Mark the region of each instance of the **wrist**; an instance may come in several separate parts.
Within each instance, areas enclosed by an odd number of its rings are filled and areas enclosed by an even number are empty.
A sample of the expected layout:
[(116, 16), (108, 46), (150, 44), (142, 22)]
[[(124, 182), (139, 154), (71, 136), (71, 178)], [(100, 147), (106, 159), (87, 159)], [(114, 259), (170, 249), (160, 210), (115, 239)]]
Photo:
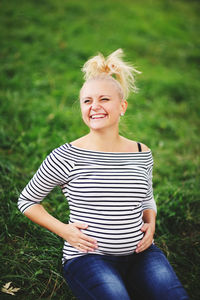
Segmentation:
[(68, 224), (61, 222), (58, 224), (57, 231), (57, 235), (59, 235), (62, 239), (66, 240), (66, 236), (68, 236), (68, 230), (69, 224)]
[(149, 224), (149, 225), (153, 231), (155, 231), (156, 217), (155, 211), (151, 209), (146, 209), (148, 210), (144, 210), (143, 213), (143, 219), (144, 223)]
[(153, 233), (154, 235), (155, 231), (155, 222), (153, 223), (148, 223), (150, 226)]

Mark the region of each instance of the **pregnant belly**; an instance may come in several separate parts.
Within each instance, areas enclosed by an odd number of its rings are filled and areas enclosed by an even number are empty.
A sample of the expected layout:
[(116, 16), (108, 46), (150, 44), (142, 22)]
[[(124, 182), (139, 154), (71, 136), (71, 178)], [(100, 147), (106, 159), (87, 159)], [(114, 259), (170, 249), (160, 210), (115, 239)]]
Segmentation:
[(142, 217), (142, 213), (135, 214), (130, 214), (127, 218), (127, 214), (125, 217), (121, 216), (113, 217), (113, 215), (109, 218), (105, 216), (97, 219), (93, 218), (92, 221), (87, 218), (83, 217), (79, 219), (72, 218), (70, 222), (79, 222), (83, 223), (88, 224), (88, 228), (84, 230), (81, 230), (83, 233), (97, 240), (98, 248), (94, 253), (109, 255), (127, 255), (133, 253), (136, 248), (139, 241), (143, 238), (144, 234), (141, 230), (143, 224)]

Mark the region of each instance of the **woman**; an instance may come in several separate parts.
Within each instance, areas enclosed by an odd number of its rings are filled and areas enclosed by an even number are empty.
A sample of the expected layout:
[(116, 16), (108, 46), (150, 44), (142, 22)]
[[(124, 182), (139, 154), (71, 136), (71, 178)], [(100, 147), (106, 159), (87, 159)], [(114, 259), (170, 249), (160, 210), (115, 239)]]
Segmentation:
[[(51, 152), (21, 194), (18, 202), (19, 208), (28, 218), (55, 233), (64, 239), (63, 257), (64, 277), (78, 299), (88, 300), (93, 299), (116, 299), (152, 299), (157, 300), (172, 299), (188, 299), (187, 295), (166, 258), (160, 249), (155, 246), (153, 239), (155, 230), (156, 206), (153, 196), (152, 183), (152, 174), (153, 160), (151, 150), (145, 145), (128, 139), (119, 135), (119, 119), (125, 114), (127, 107), (126, 99), (130, 90), (136, 91), (133, 74), (138, 71), (121, 59), (122, 50), (118, 49), (106, 59), (100, 54), (92, 58), (84, 65), (83, 70), (86, 80), (80, 92), (80, 103), (83, 120), (90, 130), (88, 134), (70, 143), (65, 144)], [(40, 203), (43, 199), (56, 185), (60, 185), (69, 202), (70, 212), (69, 224), (65, 224), (49, 214)]]

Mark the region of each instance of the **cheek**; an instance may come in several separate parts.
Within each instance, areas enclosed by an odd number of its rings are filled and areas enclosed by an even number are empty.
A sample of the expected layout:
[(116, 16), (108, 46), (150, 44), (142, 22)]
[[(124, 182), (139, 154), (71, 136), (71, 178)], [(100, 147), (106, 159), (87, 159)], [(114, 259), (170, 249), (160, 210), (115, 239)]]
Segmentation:
[(88, 111), (87, 107), (82, 107), (81, 105), (80, 110), (81, 108), (81, 114), (83, 119), (85, 119), (88, 115)]
[(112, 115), (118, 116), (119, 115), (121, 110), (120, 111), (120, 106), (118, 105), (113, 105), (115, 106), (108, 107), (108, 112), (112, 113)]

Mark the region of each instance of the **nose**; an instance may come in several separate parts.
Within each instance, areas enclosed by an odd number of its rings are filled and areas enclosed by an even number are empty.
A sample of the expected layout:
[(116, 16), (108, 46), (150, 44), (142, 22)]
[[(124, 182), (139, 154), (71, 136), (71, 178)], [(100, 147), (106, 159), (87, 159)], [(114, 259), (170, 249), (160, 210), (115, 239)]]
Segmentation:
[(91, 110), (97, 111), (96, 110), (100, 109), (100, 103), (99, 105), (98, 101), (93, 101), (91, 106)]

